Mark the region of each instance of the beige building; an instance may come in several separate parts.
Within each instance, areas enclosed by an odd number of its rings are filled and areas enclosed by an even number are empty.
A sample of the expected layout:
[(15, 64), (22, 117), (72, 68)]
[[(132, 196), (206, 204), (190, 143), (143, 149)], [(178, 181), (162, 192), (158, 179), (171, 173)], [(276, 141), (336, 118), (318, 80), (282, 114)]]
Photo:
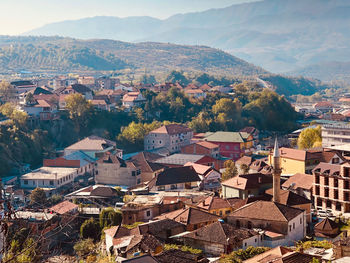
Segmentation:
[(118, 185), (122, 186), (126, 186), (130, 187), (140, 183), (141, 181), (140, 176), (141, 172), (140, 168), (130, 161), (125, 161), (117, 156), (109, 153), (106, 153), (103, 157), (98, 160), (95, 175), (95, 180), (96, 184)]
[(144, 150), (147, 151), (158, 149), (166, 149), (170, 153), (179, 152), (181, 149), (181, 147), (190, 144), (191, 140), (193, 136), (193, 131), (189, 128), (185, 126), (177, 124), (168, 124), (170, 125), (165, 125), (157, 129), (152, 131), (145, 136), (144, 143)]
[(58, 188), (62, 187), (69, 184), (73, 183), (76, 176), (78, 176), (78, 168), (50, 167), (42, 167), (31, 172), (21, 176), (20, 181), (21, 188), (29, 189), (42, 188), (47, 191), (49, 195), (54, 192)]
[(329, 147), (341, 145), (345, 144), (350, 143), (350, 125), (348, 125), (344, 123), (344, 125), (323, 125), (322, 128), (322, 146), (325, 147)]

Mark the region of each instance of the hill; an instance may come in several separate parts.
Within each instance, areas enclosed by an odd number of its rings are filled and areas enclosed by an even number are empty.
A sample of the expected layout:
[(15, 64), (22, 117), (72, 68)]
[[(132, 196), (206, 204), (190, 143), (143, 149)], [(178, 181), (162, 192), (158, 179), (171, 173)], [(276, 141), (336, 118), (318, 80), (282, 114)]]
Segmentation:
[(333, 61), (329, 62), (326, 62), (312, 65), (293, 71), (288, 73), (288, 75), (299, 75), (306, 76), (322, 80), (323, 81), (327, 81), (338, 80), (343, 81), (346, 83), (350, 83), (350, 61), (348, 62), (342, 62)]
[(0, 36), (0, 69), (17, 71), (19, 70), (40, 71), (47, 70), (61, 72), (84, 70), (106, 71), (128, 69), (153, 72), (168, 72), (173, 69), (181, 69), (187, 71), (192, 71), (209, 72), (213, 74), (232, 75), (242, 75), (246, 76), (266, 73), (266, 71), (220, 50), (203, 46), (192, 46), (150, 42), (144, 43), (132, 43), (110, 40), (81, 40), (69, 38), (57, 37), (16, 37)]
[(148, 17), (132, 17), (126, 18), (104, 17), (97, 17), (71, 21), (65, 21), (49, 25), (24, 33), (28, 35), (58, 35), (85, 38), (108, 38), (134, 42), (149, 41), (194, 45), (206, 45), (221, 49), (236, 55), (245, 60), (260, 66), (272, 72), (284, 72), (293, 71), (311, 65), (333, 61), (346, 62), (350, 61), (350, 49), (349, 45), (350, 37), (348, 26), (350, 22), (350, 1), (344, 0), (265, 0), (255, 2), (233, 5), (229, 7), (217, 9), (211, 9), (203, 12), (180, 14), (161, 20)]

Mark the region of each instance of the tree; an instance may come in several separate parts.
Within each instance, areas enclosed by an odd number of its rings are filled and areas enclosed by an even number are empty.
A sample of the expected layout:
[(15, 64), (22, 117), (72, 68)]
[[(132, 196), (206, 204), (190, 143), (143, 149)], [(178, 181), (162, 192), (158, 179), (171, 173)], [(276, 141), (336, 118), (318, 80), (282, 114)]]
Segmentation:
[(147, 75), (145, 74), (141, 77), (140, 82), (142, 84), (152, 84), (156, 83), (156, 79), (154, 75)]
[(106, 227), (120, 225), (120, 224), (122, 221), (122, 214), (120, 210), (116, 211), (114, 208), (110, 207), (102, 210), (99, 216), (99, 218), (100, 228), (102, 229)]
[(66, 104), (66, 109), (69, 113), (70, 120), (71, 118), (74, 123), (77, 131), (79, 133), (82, 128), (86, 128), (92, 115), (93, 111), (93, 106), (80, 94), (71, 94), (65, 98)]
[(183, 72), (178, 71), (174, 70), (175, 71), (171, 71), (169, 75), (167, 76), (165, 81), (168, 82), (175, 83), (179, 83), (184, 86), (186, 86), (191, 82), (184, 76)]
[(248, 174), (250, 169), (248, 165), (243, 163), (243, 164), (240, 165), (240, 168), (243, 173), (244, 174)]
[(83, 257), (92, 253), (96, 250), (96, 246), (93, 241), (93, 239), (89, 238), (88, 239), (84, 239), (79, 241), (74, 244), (74, 250), (79, 257)]
[(241, 119), (241, 104), (239, 100), (237, 98), (233, 100), (229, 98), (222, 98), (218, 100), (212, 108), (212, 112), (216, 115), (215, 120), (218, 125), (219, 130), (220, 129), (227, 130), (233, 130), (239, 128), (241, 125), (242, 120)]
[(9, 102), (14, 100), (15, 98), (16, 92), (14, 88), (12, 87), (10, 83), (3, 81), (1, 81), (0, 84), (0, 98), (2, 102)]
[(14, 104), (8, 102), (1, 106), (0, 107), (0, 112), (5, 116), (12, 120), (14, 123), (15, 124), (19, 126), (23, 126), (25, 125), (28, 118), (28, 115), (24, 112), (17, 109), (16, 108)]
[(236, 167), (234, 161), (230, 160), (226, 160), (224, 164), (225, 169), (223, 173), (222, 174), (222, 181), (232, 178), (236, 176), (237, 176), (238, 172)]
[(300, 134), (298, 138), (298, 142), (297, 142), (299, 150), (300, 149), (308, 149), (322, 146), (322, 139), (321, 130), (321, 126), (317, 126), (316, 128), (308, 128), (303, 130)]
[(41, 188), (35, 188), (30, 195), (30, 203), (36, 206), (42, 206), (46, 204), (47, 203), (47, 199), (45, 191)]
[(35, 103), (35, 101), (33, 93), (30, 92), (30, 94), (29, 92), (25, 98), (25, 103), (26, 105), (30, 105), (34, 103)]
[(94, 240), (98, 240), (100, 236), (101, 232), (101, 229), (98, 222), (95, 221), (94, 218), (90, 218), (90, 219), (84, 221), (82, 225), (81, 224), (80, 232), (81, 238), (88, 239), (86, 238), (90, 238)]

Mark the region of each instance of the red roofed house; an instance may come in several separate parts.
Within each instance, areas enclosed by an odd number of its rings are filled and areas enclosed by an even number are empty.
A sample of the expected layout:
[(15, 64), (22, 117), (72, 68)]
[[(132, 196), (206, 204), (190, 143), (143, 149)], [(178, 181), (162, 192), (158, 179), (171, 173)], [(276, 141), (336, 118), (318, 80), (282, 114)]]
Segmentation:
[(191, 97), (193, 97), (197, 99), (200, 98), (204, 98), (206, 97), (206, 93), (203, 90), (199, 89), (186, 89), (185, 92), (185, 94)]
[(211, 156), (215, 158), (218, 158), (219, 156), (219, 145), (206, 141), (199, 141), (195, 143), (194, 143), (184, 146), (181, 147), (181, 153), (190, 154), (201, 154)]
[(38, 117), (42, 120), (52, 120), (58, 118), (57, 111), (57, 105), (51, 101), (42, 99), (39, 99), (34, 101), (36, 102), (30, 105), (25, 105), (24, 104), (23, 109), (29, 116), (33, 116)]
[(323, 113), (325, 113), (331, 111), (332, 111), (332, 110), (334, 106), (333, 104), (327, 101), (322, 101), (320, 102), (319, 102), (313, 105), (314, 108), (319, 111)]
[(149, 151), (163, 148), (167, 149), (170, 153), (179, 152), (181, 147), (189, 144), (193, 136), (193, 131), (189, 128), (185, 126), (177, 124), (168, 124), (170, 125), (165, 125), (159, 128), (152, 131), (145, 136), (144, 141), (144, 147), (145, 151)]
[(201, 180), (200, 187), (200, 189), (209, 190), (218, 190), (221, 186), (220, 182), (221, 178), (221, 173), (216, 170), (212, 167), (211, 166), (203, 165), (189, 162), (184, 165), (186, 166), (192, 166), (198, 175)]
[(254, 173), (256, 174), (251, 174), (239, 175), (235, 177), (222, 182), (222, 197), (226, 199), (227, 198), (238, 198), (243, 199), (247, 198), (252, 195), (257, 196), (262, 194), (268, 189), (272, 187), (272, 180), (273, 182), (272, 176), (260, 173)]
[(313, 176), (314, 175), (298, 173), (294, 175), (288, 178), (289, 179), (282, 184), (282, 189), (293, 191), (293, 192), (302, 196), (310, 200), (312, 199), (313, 178)]
[(136, 91), (138, 92), (129, 92), (123, 96), (122, 103), (123, 106), (128, 109), (133, 108), (133, 107), (142, 105), (146, 100), (141, 93), (142, 92)]

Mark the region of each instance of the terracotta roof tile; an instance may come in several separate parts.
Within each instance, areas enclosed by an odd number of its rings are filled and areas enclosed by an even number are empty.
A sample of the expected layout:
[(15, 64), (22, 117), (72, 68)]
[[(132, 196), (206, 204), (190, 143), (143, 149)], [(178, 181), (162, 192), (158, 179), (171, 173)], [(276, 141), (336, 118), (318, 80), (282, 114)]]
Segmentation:
[(250, 174), (240, 175), (236, 176), (221, 183), (222, 185), (227, 186), (233, 188), (245, 190), (246, 189), (253, 189), (258, 188), (263, 184), (272, 184), (272, 176), (268, 174), (256, 173), (252, 174)]
[(213, 210), (225, 208), (230, 208), (231, 206), (231, 204), (225, 199), (223, 199), (219, 197), (209, 196), (197, 205), (197, 207), (208, 211)]
[(281, 185), (286, 188), (287, 188), (294, 184), (293, 189), (298, 189), (298, 188), (311, 191), (310, 190), (312, 189), (313, 179), (313, 175), (298, 173), (288, 178), (288, 180)]
[[(291, 191), (287, 190), (284, 190), (280, 189), (280, 203), (285, 205), (292, 206), (304, 204), (310, 204), (311, 202), (312, 201), (308, 199)], [(271, 201), (272, 199), (273, 194), (273, 190), (272, 188), (265, 191), (265, 193), (271, 197)]]
[(78, 208), (78, 205), (77, 205), (67, 200), (57, 204), (49, 209), (51, 211), (61, 215), (69, 212), (73, 210)]
[(151, 133), (163, 133), (171, 135), (183, 133), (191, 132), (193, 131), (189, 128), (185, 126), (178, 124), (171, 124), (162, 126), (161, 127), (150, 132)]

